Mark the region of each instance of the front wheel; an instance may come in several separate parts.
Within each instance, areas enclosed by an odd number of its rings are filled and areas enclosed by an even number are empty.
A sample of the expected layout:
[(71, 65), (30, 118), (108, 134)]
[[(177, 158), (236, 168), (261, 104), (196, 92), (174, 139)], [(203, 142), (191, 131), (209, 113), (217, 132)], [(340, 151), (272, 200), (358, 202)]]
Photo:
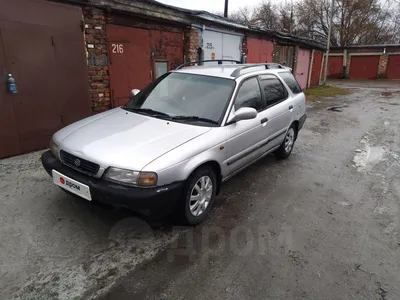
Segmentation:
[(215, 172), (209, 167), (202, 167), (194, 172), (187, 181), (182, 198), (179, 205), (179, 211), (180, 219), (185, 223), (191, 225), (195, 225), (206, 219), (212, 208), (216, 195), (217, 182)]
[(294, 143), (296, 139), (296, 135), (297, 133), (296, 128), (294, 124), (292, 124), (288, 130), (287, 132), (284, 140), (278, 149), (274, 152), (275, 156), (279, 159), (285, 159), (289, 157), (293, 149)]

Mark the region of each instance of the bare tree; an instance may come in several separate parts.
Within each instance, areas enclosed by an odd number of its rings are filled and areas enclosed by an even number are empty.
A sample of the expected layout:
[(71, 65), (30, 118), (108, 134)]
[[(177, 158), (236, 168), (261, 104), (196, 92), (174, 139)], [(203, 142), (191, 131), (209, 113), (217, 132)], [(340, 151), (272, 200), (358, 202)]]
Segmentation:
[(248, 25), (252, 24), (252, 9), (247, 6), (244, 6), (233, 12), (229, 15), (229, 18), (238, 22)]
[[(332, 46), (347, 46), (353, 44), (374, 44), (386, 42), (389, 43), (394, 41), (398, 35), (398, 29), (396, 29), (395, 22), (396, 15), (383, 3), (379, 0), (335, 0), (331, 40)], [(305, 0), (298, 3), (296, 8), (297, 16), (298, 34), (322, 41), (325, 41), (328, 33), (328, 27), (330, 4), (330, 0)]]
[(278, 7), (269, 0), (268, 1), (264, 1), (262, 2), (254, 8), (252, 23), (264, 29), (278, 30), (282, 29), (281, 28), (279, 20)]
[[(345, 46), (356, 44), (400, 43), (400, 0), (334, 0), (334, 9), (331, 40), (332, 46)], [(284, 31), (325, 43), (327, 39), (331, 0), (300, 0), (297, 4), (293, 5), (291, 0), (287, 0), (278, 4), (274, 4), (271, 0), (264, 0), (254, 7), (244, 6), (231, 14), (230, 18), (246, 25), (256, 25), (264, 29)]]
[(295, 33), (296, 30), (295, 25), (294, 18), (295, 12), (295, 8), (291, 0), (291, 2), (286, 1), (281, 3), (278, 9), (278, 17), (280, 30), (289, 32), (290, 33)]

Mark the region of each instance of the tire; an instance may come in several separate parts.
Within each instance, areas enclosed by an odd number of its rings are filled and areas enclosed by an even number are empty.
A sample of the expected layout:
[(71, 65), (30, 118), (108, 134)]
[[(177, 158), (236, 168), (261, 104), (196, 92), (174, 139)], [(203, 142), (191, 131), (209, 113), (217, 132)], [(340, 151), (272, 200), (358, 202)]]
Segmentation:
[(278, 149), (274, 152), (276, 158), (281, 159), (285, 159), (289, 157), (293, 149), (295, 141), (296, 141), (297, 133), (297, 129), (296, 127), (293, 123), (289, 128), (282, 143)]
[[(211, 167), (201, 167), (191, 174), (186, 183), (183, 194), (178, 204), (178, 217), (181, 222), (187, 225), (195, 225), (200, 223), (206, 219), (212, 209), (216, 196), (217, 184), (216, 175)], [(195, 196), (199, 195), (199, 197)]]

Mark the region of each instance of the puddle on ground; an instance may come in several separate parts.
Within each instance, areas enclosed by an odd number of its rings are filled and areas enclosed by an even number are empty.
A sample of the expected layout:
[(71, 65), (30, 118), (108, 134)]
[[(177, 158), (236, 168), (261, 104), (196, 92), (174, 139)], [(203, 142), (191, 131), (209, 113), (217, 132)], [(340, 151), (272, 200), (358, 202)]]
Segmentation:
[(369, 140), (368, 136), (364, 136), (360, 142), (363, 146), (362, 149), (356, 149), (355, 151), (356, 153), (353, 159), (354, 164), (353, 165), (359, 171), (371, 170), (373, 167), (375, 165), (384, 159), (385, 151), (384, 147), (380, 146), (372, 146), (369, 144)]
[(382, 92), (381, 95), (383, 97), (390, 97), (396, 94), (400, 94), (400, 91), (384, 91), (386, 92)]

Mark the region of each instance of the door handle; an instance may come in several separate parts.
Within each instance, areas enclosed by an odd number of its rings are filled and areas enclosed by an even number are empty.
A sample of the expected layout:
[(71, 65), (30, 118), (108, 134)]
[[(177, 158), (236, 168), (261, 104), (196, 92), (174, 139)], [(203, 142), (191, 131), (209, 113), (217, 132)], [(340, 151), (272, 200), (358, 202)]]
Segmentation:
[(261, 119), (260, 123), (261, 121), (261, 125), (262, 124), (266, 123), (268, 120), (268, 118), (264, 118), (262, 119)]
[(291, 104), (289, 107), (289, 110), (292, 110), (293, 108), (293, 106)]

